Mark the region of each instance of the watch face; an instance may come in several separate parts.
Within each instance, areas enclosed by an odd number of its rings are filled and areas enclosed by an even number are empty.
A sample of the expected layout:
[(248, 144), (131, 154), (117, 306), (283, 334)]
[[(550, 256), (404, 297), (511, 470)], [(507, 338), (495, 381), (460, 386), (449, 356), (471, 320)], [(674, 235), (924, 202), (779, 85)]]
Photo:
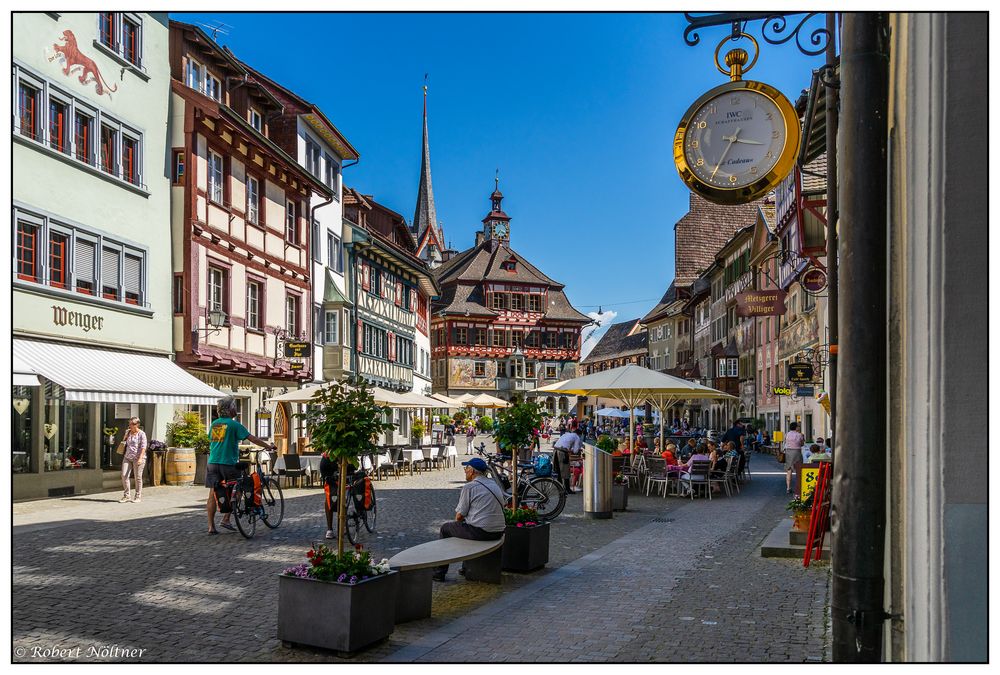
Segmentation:
[(763, 178), (771, 171), (782, 156), (786, 141), (786, 131), (784, 118), (776, 102), (764, 93), (748, 89), (733, 89), (714, 96), (695, 110), (690, 118), (683, 141), (683, 154), (690, 170), (702, 183), (721, 189), (736, 189), (748, 186)]

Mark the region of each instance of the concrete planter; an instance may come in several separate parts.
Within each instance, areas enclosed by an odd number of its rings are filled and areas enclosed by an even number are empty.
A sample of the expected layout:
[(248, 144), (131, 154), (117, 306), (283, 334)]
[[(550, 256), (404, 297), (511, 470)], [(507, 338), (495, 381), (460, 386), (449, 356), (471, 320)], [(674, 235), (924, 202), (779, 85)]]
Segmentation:
[(208, 459), (209, 455), (204, 453), (196, 453), (195, 458), (196, 464), (195, 468), (194, 485), (205, 485)]
[(614, 511), (627, 511), (628, 497), (627, 485), (621, 484), (612, 484), (612, 507)]
[(549, 557), (549, 523), (546, 522), (533, 527), (506, 527), (500, 567), (505, 571), (520, 572), (529, 572), (542, 568), (547, 564)]
[(399, 572), (391, 571), (352, 585), (279, 575), (278, 588), (278, 639), (293, 646), (300, 644), (348, 653), (364, 648), (386, 638), (393, 632)]

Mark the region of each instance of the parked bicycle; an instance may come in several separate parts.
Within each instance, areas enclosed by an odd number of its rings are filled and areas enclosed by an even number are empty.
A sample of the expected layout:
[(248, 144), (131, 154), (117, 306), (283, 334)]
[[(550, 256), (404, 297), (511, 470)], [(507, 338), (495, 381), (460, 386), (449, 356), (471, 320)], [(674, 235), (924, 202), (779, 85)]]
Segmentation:
[[(559, 481), (549, 477), (538, 477), (533, 474), (534, 466), (529, 462), (518, 462), (518, 480), (517, 489), (519, 505), (536, 510), (540, 519), (548, 521), (554, 520), (564, 509), (566, 501), (566, 491)], [(490, 454), (485, 451), (485, 442), (476, 447), (478, 454), (484, 457), (492, 478), (502, 490), (509, 503), (512, 499), (510, 472), (503, 464), (510, 461), (510, 456)]]
[(263, 470), (262, 461), (267, 461), (270, 456), (265, 450), (257, 451), (252, 470), (249, 462), (239, 462), (241, 473), (236, 479), (220, 481), (216, 489), (220, 511), (231, 510), (239, 532), (248, 540), (255, 535), (258, 520), (271, 529), (277, 528), (283, 519), (284, 509), (283, 494), (276, 478), (266, 475)]
[[(346, 522), (345, 527), (347, 536), (351, 544), (356, 544), (360, 542), (362, 524), (368, 533), (375, 533), (377, 522), (377, 504), (374, 486), (366, 470), (360, 469), (349, 474), (348, 484), (345, 492), (348, 498), (345, 504), (346, 514)], [(337, 513), (337, 506), (333, 499), (336, 490), (330, 490), (330, 508), (333, 513)], [(339, 485), (339, 475), (334, 475), (334, 485)]]

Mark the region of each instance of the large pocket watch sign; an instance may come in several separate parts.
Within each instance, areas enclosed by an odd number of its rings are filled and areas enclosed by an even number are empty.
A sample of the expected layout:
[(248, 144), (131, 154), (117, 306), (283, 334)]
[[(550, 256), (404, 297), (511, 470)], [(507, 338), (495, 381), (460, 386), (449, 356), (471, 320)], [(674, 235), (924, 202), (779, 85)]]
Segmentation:
[(674, 140), (674, 158), (680, 177), (691, 190), (718, 204), (744, 204), (759, 198), (775, 187), (793, 168), (799, 150), (800, 134), (799, 118), (792, 105), (780, 91), (765, 83), (741, 79), (743, 72), (751, 70), (760, 52), (756, 42), (750, 35), (741, 34), (753, 42), (758, 52), (747, 66), (748, 54), (744, 49), (732, 49), (725, 57), (728, 72), (718, 62), (719, 50), (728, 38), (718, 45), (715, 53), (716, 67), (731, 78), (730, 82), (711, 89), (693, 103), (680, 121)]

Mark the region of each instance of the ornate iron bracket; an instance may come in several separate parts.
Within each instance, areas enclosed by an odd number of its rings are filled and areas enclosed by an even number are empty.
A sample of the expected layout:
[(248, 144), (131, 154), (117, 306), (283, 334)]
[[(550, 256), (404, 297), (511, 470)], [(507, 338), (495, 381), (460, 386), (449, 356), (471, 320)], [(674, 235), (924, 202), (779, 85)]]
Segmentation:
[(779, 280), (771, 278), (766, 269), (766, 264), (772, 260), (777, 260), (779, 265), (783, 265), (796, 262), (800, 260), (812, 260), (812, 258), (806, 256), (802, 256), (792, 251), (782, 250), (774, 254), (765, 258), (757, 265), (757, 269), (764, 274), (765, 278), (774, 286), (779, 286)]
[[(689, 24), (684, 31), (684, 39), (686, 44), (693, 47), (699, 44), (701, 38), (697, 32), (703, 28), (730, 24), (732, 32), (732, 39), (737, 39), (741, 33), (745, 31), (746, 24), (752, 21), (762, 20), (761, 36), (768, 44), (781, 45), (793, 40), (799, 51), (808, 56), (817, 56), (824, 53), (830, 41), (833, 37), (826, 28), (824, 22), (822, 26), (810, 30), (806, 25), (814, 18), (823, 14), (816, 12), (805, 13), (801, 12), (780, 13), (764, 12), (747, 12), (743, 13), (722, 12), (718, 13), (702, 14), (684, 13)], [(805, 14), (793, 27), (787, 19), (791, 16), (797, 16)]]

